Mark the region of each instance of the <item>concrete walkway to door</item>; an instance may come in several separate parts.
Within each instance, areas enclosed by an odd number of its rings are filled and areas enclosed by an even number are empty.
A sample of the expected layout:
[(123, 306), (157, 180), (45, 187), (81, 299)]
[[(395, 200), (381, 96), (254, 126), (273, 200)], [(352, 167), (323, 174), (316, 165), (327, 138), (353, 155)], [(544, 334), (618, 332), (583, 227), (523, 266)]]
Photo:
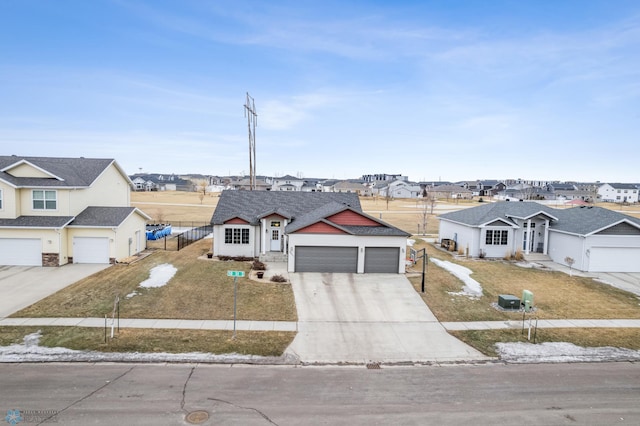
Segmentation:
[(473, 348), (449, 335), (417, 294), (410, 283), (403, 275), (389, 274), (341, 274), (319, 273), (289, 273), (295, 297), (299, 319), (297, 335), (286, 352), (298, 357), (302, 363), (360, 363), (379, 362), (390, 363), (413, 362), (445, 362), (483, 360), (489, 359)]

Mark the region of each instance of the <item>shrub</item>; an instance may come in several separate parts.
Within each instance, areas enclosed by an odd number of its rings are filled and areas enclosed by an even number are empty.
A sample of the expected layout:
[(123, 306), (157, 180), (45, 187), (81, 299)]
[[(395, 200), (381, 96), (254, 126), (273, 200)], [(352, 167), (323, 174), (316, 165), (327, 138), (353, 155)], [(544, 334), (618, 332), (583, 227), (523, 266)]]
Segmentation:
[(524, 255), (522, 251), (518, 249), (513, 257), (516, 261), (520, 261), (524, 260)]
[(252, 268), (257, 271), (262, 271), (266, 270), (266, 266), (263, 262), (256, 260), (255, 260), (252, 265)]
[(479, 258), (484, 259), (486, 255), (486, 254), (484, 250), (480, 250), (479, 254)]
[(283, 276), (279, 274), (276, 274), (271, 277), (270, 281), (274, 282), (281, 283), (287, 282), (286, 278)]
[(218, 256), (219, 260), (224, 261), (253, 261), (254, 259), (253, 257), (239, 256)]
[(503, 259), (507, 261), (508, 261), (512, 260), (513, 256), (513, 255), (510, 250), (507, 250)]

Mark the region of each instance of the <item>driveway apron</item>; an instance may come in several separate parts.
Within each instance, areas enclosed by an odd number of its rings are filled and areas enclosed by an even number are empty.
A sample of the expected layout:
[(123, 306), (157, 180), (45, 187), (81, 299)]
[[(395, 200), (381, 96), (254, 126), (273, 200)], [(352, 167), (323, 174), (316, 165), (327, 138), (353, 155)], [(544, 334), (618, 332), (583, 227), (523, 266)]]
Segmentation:
[(287, 350), (288, 354), (296, 356), (304, 363), (437, 362), (470, 361), (488, 359), (478, 351), (449, 335), (424, 303), (405, 276), (393, 274), (341, 274), (319, 273), (289, 273), (293, 289), (299, 317), (298, 334)]
[(110, 266), (106, 264), (71, 264), (58, 267), (1, 266), (0, 267), (0, 318), (6, 317), (56, 292), (69, 285)]

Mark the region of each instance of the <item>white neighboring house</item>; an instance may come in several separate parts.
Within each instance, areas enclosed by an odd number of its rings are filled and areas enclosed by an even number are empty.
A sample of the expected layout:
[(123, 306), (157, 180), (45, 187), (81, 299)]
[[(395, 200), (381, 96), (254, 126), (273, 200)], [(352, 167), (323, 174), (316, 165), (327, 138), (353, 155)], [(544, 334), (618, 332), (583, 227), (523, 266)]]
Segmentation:
[(569, 257), (574, 260), (573, 268), (589, 272), (640, 272), (640, 219), (599, 207), (583, 206), (566, 209), (556, 209), (534, 202), (505, 202), (492, 203), (440, 215), (440, 239), (450, 239), (456, 241), (459, 248), (468, 249), (470, 256), (475, 257), (482, 255), (491, 258), (500, 258), (519, 250), (526, 254), (537, 253), (547, 254), (554, 262), (568, 266), (565, 259)]
[(626, 203), (634, 203), (639, 201), (639, 191), (638, 186), (634, 184), (616, 183), (608, 183), (601, 185), (598, 189), (598, 193), (600, 200), (605, 202)]
[(238, 256), (268, 258), (280, 258), (288, 263), (288, 272), (392, 273), (404, 273), (408, 233), (389, 225), (362, 212), (358, 196), (354, 193), (263, 191), (223, 191), (211, 220), (213, 227), (213, 253), (217, 256)]
[(305, 184), (305, 180), (289, 175), (286, 175), (282, 177), (277, 177), (273, 178), (271, 187), (271, 191), (302, 191), (302, 188)]
[[(393, 198), (418, 198), (422, 194), (422, 190), (420, 184), (414, 184), (401, 180), (397, 180), (393, 182), (390, 182), (387, 186), (383, 187), (378, 187), (377, 192), (379, 196), (385, 197), (389, 196)], [(374, 193), (376, 190), (374, 188)]]

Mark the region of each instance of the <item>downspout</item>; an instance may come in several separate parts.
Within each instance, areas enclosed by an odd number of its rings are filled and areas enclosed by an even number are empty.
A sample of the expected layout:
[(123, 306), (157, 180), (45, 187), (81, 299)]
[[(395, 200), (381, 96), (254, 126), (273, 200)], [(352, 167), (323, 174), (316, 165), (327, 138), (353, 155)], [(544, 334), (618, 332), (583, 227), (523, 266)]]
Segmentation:
[(545, 222), (544, 242), (543, 247), (543, 253), (544, 255), (548, 255), (548, 247), (549, 229), (550, 223), (549, 219), (546, 219)]
[(525, 254), (530, 254), (530, 247), (532, 242), (531, 240), (532, 236), (531, 229), (531, 219), (528, 219), (527, 222), (527, 231), (526, 229), (527, 237), (527, 242), (525, 248)]

